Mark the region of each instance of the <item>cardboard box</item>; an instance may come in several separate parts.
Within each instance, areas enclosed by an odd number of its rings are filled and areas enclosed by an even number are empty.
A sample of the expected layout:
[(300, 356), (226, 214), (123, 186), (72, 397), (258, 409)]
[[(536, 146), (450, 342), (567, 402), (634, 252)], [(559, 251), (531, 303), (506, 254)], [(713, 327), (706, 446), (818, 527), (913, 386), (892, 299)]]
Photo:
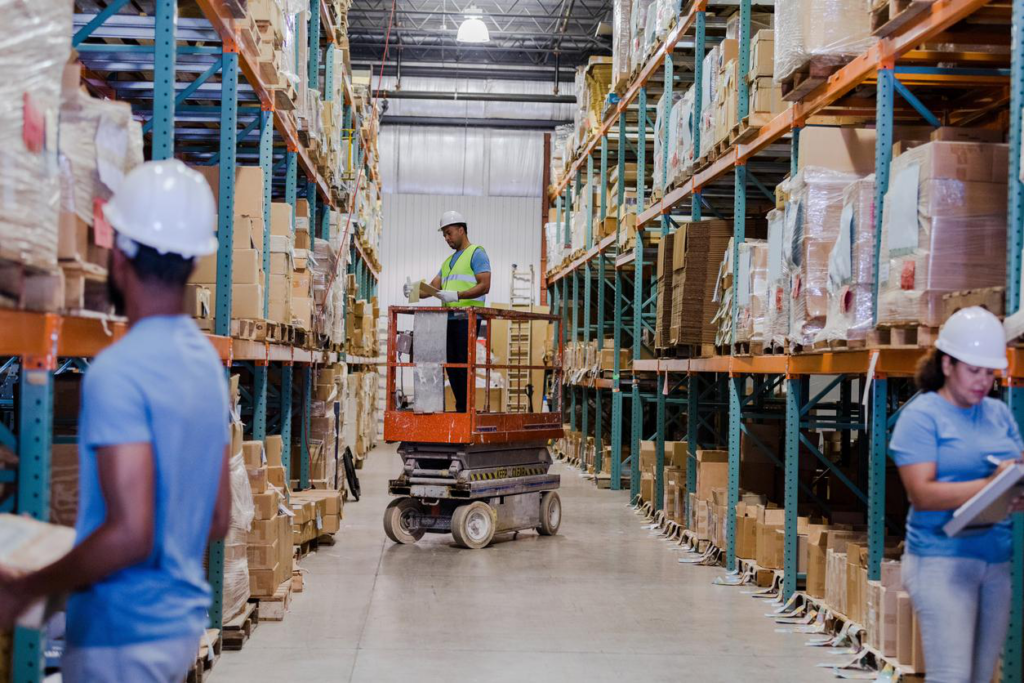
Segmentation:
[(278, 546), (279, 540), (275, 538), (271, 544), (251, 544), (247, 545), (247, 557), (250, 570), (255, 569), (274, 569), (277, 567), (279, 558), (279, 550)]
[(254, 249), (235, 249), (233, 253), (232, 270), (232, 283), (236, 285), (247, 284), (262, 284), (264, 280), (262, 265), (262, 258), (260, 252)]
[(280, 563), (275, 563), (271, 568), (249, 568), (250, 590), (251, 597), (269, 597), (273, 596), (278, 587), (285, 579), (281, 576), (284, 572)]
[(289, 275), (280, 275), (270, 274), (270, 280), (269, 299), (271, 303), (281, 302), (290, 303), (292, 296), (292, 287)]
[(246, 468), (251, 469), (261, 468), (265, 465), (264, 456), (264, 444), (260, 441), (244, 441), (242, 449)]
[(312, 274), (308, 271), (297, 271), (293, 273), (291, 279), (292, 295), (299, 297), (309, 297), (312, 290)]
[(900, 664), (910, 666), (913, 661), (914, 614), (909, 593), (902, 591), (897, 591), (897, 659)]
[(716, 450), (698, 450), (696, 454), (697, 458), (697, 496), (699, 500), (711, 501), (713, 488), (728, 487), (728, 451)]
[(290, 325), (292, 321), (291, 306), (291, 301), (270, 301), (268, 307), (268, 320), (277, 323)]
[(194, 318), (208, 318), (213, 315), (212, 304), (212, 292), (210, 288), (204, 285), (192, 284), (187, 284), (185, 290), (185, 314)]
[(278, 507), (282, 499), (280, 494), (275, 489), (269, 489), (262, 493), (253, 495), (253, 499), (255, 508), (255, 519), (267, 520), (271, 519), (277, 515)]
[(272, 252), (271, 255), (270, 265), (271, 275), (280, 275), (289, 276), (293, 269), (290, 255), (285, 252)]
[(747, 75), (748, 81), (763, 77), (771, 77), (774, 72), (774, 31), (769, 29), (762, 29), (755, 33), (750, 44), (750, 67)]
[(757, 506), (749, 506), (741, 502), (736, 505), (736, 535), (735, 552), (738, 558), (755, 560), (757, 552)]
[(654, 492), (655, 480), (653, 475), (644, 471), (641, 475), (641, 485), (640, 492), (641, 500), (653, 504), (654, 502)]
[(837, 128), (810, 126), (801, 130), (798, 170), (812, 166), (865, 176), (875, 172), (875, 145), (876, 137), (874, 129), (852, 128)]
[(264, 493), (267, 489), (268, 475), (266, 468), (261, 467), (257, 468), (247, 468), (247, 473), (249, 481), (251, 493), (256, 494)]
[(232, 286), (232, 319), (263, 319), (263, 287), (259, 284), (237, 284)]
[(812, 526), (808, 534), (808, 554), (806, 578), (806, 591), (809, 596), (820, 599), (825, 597), (826, 571), (826, 558), (829, 529), (824, 526)]
[(271, 235), (291, 236), (292, 232), (292, 206), (284, 202), (271, 202)]
[(884, 656), (895, 659), (898, 655), (898, 596), (901, 588), (895, 587), (887, 587), (883, 585), (880, 591), (881, 614), (878, 620), (879, 626), (878, 647)]
[(283, 491), (286, 489), (288, 482), (287, 474), (283, 466), (266, 466), (267, 474), (267, 480), (269, 484)]
[(304, 329), (308, 330), (312, 329), (312, 320), (314, 307), (312, 298), (297, 297), (293, 296), (291, 302), (291, 307), (293, 324)]
[(776, 508), (771, 509), (758, 506), (756, 513), (756, 536), (755, 559), (758, 565), (765, 569), (781, 569), (783, 549), (780, 535), (775, 532), (784, 528), (785, 520), (785, 510)]
[(85, 261), (88, 253), (89, 243), (89, 225), (79, 218), (75, 212), (61, 211), (58, 227), (58, 249), (57, 256), (59, 260)]

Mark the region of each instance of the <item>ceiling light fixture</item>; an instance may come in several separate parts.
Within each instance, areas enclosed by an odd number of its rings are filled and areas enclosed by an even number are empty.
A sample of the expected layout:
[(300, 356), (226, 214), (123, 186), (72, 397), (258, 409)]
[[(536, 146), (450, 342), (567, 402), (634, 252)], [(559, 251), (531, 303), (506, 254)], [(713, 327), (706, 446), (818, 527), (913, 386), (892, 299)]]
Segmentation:
[(488, 29), (482, 18), (482, 12), (474, 5), (466, 10), (465, 19), (459, 27), (457, 37), (457, 42), (474, 43), (484, 43), (489, 42), (490, 38)]

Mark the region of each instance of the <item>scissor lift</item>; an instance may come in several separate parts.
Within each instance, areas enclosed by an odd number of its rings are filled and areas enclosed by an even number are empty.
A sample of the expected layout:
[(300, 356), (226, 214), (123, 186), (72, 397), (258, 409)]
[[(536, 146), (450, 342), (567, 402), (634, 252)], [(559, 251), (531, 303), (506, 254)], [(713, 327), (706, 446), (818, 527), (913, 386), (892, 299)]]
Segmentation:
[[(560, 374), (561, 344), (553, 366), (492, 364), (490, 337), (493, 321), (507, 319), (511, 323), (534, 320), (557, 320), (553, 315), (485, 308), (460, 309), (469, 317), (468, 363), (447, 363), (445, 359), (447, 319), (451, 308), (389, 307), (387, 398), (383, 439), (400, 443), (398, 451), (404, 462), (403, 473), (389, 483), (389, 492), (397, 497), (387, 508), (384, 518), (385, 532), (394, 543), (413, 544), (426, 533), (451, 533), (460, 546), (473, 549), (486, 547), (497, 534), (534, 529), (543, 535), (554, 535), (559, 529), (562, 513), (559, 495), (560, 476), (549, 472), (552, 462), (546, 443), (563, 435), (561, 411), (533, 413), (490, 412), (490, 391), (485, 391), (484, 406), (476, 406), (475, 386), (478, 370), (482, 371), (489, 388), (491, 371), (542, 369)], [(444, 411), (444, 371), (445, 367), (467, 368), (467, 412)], [(411, 404), (399, 389), (399, 373), (411, 367), (415, 391)], [(477, 363), (478, 321), (484, 321), (485, 362)], [(399, 316), (414, 316), (413, 331), (399, 332)]]

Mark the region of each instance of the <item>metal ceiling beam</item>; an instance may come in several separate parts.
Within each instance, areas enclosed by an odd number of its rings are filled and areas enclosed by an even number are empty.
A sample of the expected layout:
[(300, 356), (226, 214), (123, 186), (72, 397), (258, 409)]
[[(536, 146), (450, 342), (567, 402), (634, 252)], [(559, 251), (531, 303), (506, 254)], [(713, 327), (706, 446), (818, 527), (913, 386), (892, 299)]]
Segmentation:
[(566, 120), (520, 119), (477, 118), (434, 117), (384, 115), (381, 119), (381, 125), (388, 126), (398, 125), (471, 128), (478, 128), (546, 130), (573, 122)]
[[(537, 68), (527, 65), (517, 66), (489, 65), (456, 63), (417, 62), (409, 63), (404, 60), (401, 69), (402, 77), (448, 78), (553, 82), (555, 74), (554, 68)], [(380, 63), (364, 60), (352, 60), (353, 68), (373, 68), (375, 73), (380, 73)], [(384, 76), (398, 77), (397, 63), (389, 63), (384, 65)], [(574, 81), (574, 73), (563, 70), (558, 77), (562, 83), (570, 83)]]
[(528, 103), (561, 104), (572, 104), (576, 102), (575, 96), (516, 93), (489, 93), (389, 90), (382, 93), (387, 99), (438, 100), (480, 102), (505, 102)]
[[(119, 15), (110, 17), (90, 34), (89, 38), (109, 38), (153, 40), (156, 20), (153, 16), (131, 15)], [(176, 28), (176, 38), (180, 41), (200, 41), (220, 43), (220, 37), (205, 18), (182, 18), (178, 17)], [(83, 28), (97, 15), (83, 14), (75, 14), (73, 19), (75, 29)]]

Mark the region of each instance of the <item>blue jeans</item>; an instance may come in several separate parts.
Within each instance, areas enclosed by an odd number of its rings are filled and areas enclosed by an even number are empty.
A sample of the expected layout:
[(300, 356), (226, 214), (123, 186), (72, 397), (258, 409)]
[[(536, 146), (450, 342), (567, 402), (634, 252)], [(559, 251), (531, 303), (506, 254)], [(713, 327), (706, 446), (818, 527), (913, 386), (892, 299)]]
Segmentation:
[(180, 683), (184, 681), (192, 664), (196, 661), (199, 648), (199, 638), (188, 637), (111, 647), (68, 647), (61, 660), (62, 680), (66, 683), (116, 683), (130, 681), (134, 683)]
[(919, 556), (908, 554), (903, 556), (902, 575), (903, 584), (911, 597), (920, 628), (928, 683), (990, 683), (1008, 631), (1011, 593), (1010, 563), (991, 564), (981, 560), (968, 558)]

